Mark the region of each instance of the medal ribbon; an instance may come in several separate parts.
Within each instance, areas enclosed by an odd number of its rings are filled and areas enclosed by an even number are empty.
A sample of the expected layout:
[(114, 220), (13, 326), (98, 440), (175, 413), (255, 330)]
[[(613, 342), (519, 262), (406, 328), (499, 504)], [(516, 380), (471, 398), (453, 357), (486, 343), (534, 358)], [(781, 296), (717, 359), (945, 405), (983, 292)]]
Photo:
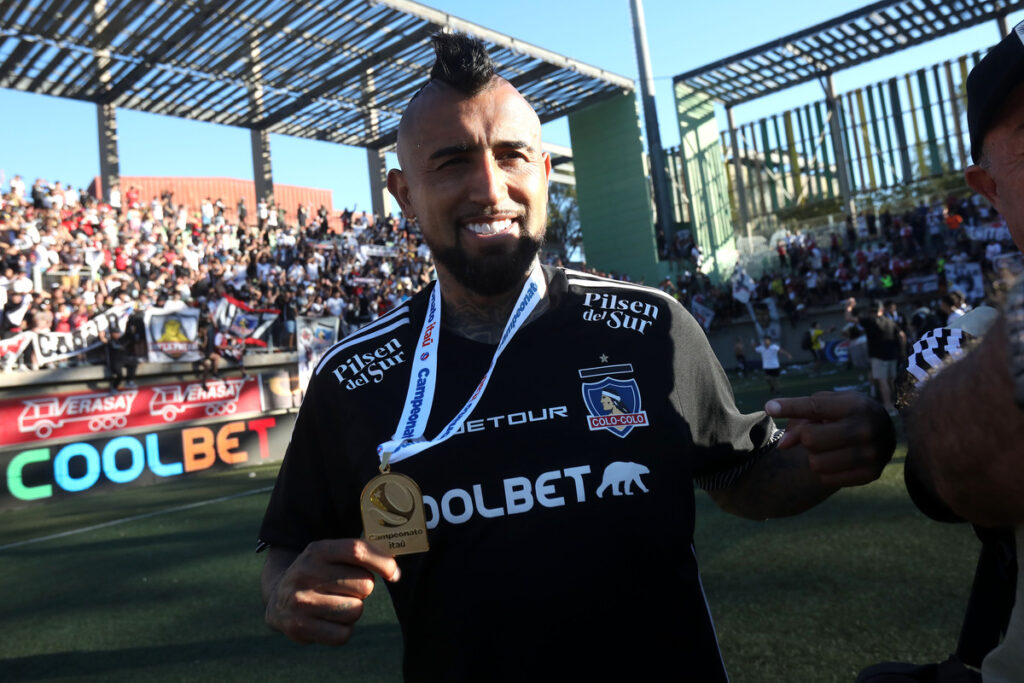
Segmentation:
[(439, 280), (432, 290), (424, 323), (415, 352), (404, 408), (397, 427), (390, 440), (378, 446), (382, 472), (388, 471), (390, 462), (397, 462), (417, 454), (450, 438), (461, 426), (479, 402), (485, 390), (498, 359), (513, 337), (523, 326), (544, 295), (546, 288), (543, 272), (539, 265), (535, 265), (518, 298), (487, 370), (467, 402), (452, 420), (432, 440), (423, 438), (431, 409), (437, 380), (437, 354), (439, 345), (441, 296)]

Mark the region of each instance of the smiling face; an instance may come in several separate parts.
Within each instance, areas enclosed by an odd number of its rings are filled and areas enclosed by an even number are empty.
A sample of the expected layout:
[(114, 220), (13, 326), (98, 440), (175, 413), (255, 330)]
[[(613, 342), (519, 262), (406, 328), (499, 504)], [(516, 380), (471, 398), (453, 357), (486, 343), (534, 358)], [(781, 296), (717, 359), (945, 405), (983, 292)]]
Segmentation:
[(541, 151), (540, 121), (531, 107), (509, 83), (497, 77), (477, 95), (468, 96), (444, 84), (432, 81), (410, 105), (399, 130), (398, 153), (402, 169), (389, 172), (388, 186), (408, 218), (416, 218), (437, 265), (442, 282), (447, 287), (449, 278), (476, 295), (493, 296), (508, 293), (523, 283), (542, 241), (546, 225), (547, 182), (550, 172), (550, 158)]

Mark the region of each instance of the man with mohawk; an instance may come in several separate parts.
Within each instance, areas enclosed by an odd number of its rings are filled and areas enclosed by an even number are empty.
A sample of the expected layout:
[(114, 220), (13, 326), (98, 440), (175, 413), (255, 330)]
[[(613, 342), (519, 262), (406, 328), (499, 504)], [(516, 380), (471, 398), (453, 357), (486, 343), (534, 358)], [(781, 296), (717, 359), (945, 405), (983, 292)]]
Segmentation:
[(670, 676), (704, 683), (727, 680), (692, 547), (695, 481), (726, 510), (755, 519), (800, 513), (841, 488), (875, 480), (893, 452), (892, 422), (878, 404), (858, 394), (827, 394), (769, 402), (773, 416), (792, 418), (784, 435), (765, 412), (743, 415), (736, 409), (729, 384), (700, 327), (678, 302), (659, 290), (538, 264), (544, 234), (550, 159), (542, 150), (539, 116), (513, 86), (497, 74), (483, 44), (462, 34), (435, 36), (436, 61), (429, 81), (410, 102), (398, 130), (399, 170), (391, 170), (387, 184), (408, 219), (417, 219), (436, 264), (437, 282), (326, 353), (310, 383), (260, 534), (261, 546), (270, 548), (262, 579), (267, 623), (294, 640), (340, 645), (348, 641), (378, 574), (387, 584), (402, 629), (406, 680), (637, 680)]

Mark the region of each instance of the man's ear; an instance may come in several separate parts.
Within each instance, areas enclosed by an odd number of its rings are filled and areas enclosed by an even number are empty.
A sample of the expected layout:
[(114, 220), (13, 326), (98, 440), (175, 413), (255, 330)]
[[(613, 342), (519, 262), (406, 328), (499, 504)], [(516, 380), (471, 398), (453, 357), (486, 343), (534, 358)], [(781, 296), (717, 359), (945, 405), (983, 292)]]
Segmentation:
[(408, 183), (402, 171), (397, 169), (393, 169), (388, 172), (387, 179), (387, 184), (388, 190), (400, 205), (403, 215), (411, 220), (415, 218), (415, 212), (409, 199), (409, 190)]
[(974, 190), (985, 197), (998, 211), (998, 189), (995, 180), (987, 169), (975, 164), (971, 164), (965, 171), (965, 179), (968, 185)]
[(550, 182), (550, 178), (552, 167), (551, 161), (550, 154), (544, 151), (542, 154), (545, 170), (545, 176), (546, 180)]

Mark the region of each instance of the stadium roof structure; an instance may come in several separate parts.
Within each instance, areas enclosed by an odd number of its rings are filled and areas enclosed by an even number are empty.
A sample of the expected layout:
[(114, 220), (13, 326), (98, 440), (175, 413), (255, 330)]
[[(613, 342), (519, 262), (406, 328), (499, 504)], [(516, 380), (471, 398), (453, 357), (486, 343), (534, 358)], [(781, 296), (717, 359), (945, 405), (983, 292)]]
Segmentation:
[(370, 148), (385, 148), (395, 140), (400, 115), (409, 99), (425, 83), (434, 55), (427, 37), (438, 31), (460, 31), (484, 40), (500, 74), (510, 80), (532, 104), (544, 122), (634, 88), (633, 81), (407, 0), (0, 0), (0, 86), (135, 110)]
[(1005, 17), (1007, 13), (1024, 7), (1024, 0), (882, 0), (838, 17), (674, 77), (674, 83), (681, 82), (692, 88), (703, 92), (729, 106), (747, 102), (783, 89), (881, 57), (984, 22)]

